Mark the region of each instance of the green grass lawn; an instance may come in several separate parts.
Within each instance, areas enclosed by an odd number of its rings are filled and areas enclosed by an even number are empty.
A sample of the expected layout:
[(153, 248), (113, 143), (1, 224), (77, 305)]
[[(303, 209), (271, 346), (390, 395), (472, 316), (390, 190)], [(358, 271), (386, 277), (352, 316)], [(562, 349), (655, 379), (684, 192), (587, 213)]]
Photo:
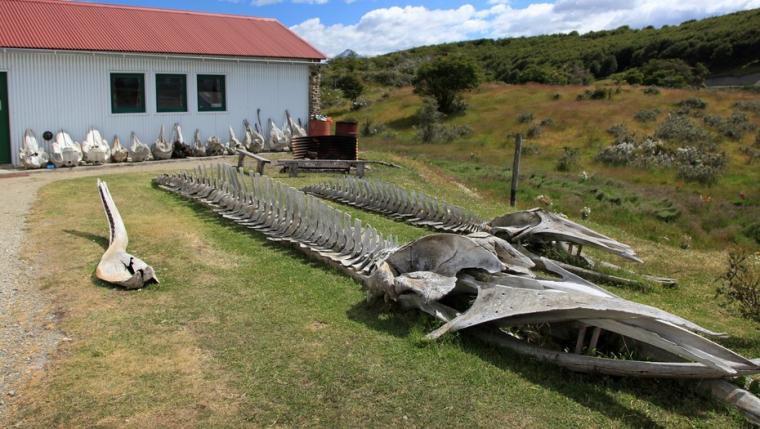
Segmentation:
[[(736, 427), (744, 421), (734, 410), (698, 395), (693, 383), (580, 375), (481, 344), (462, 332), (431, 344), (421, 340), (438, 322), (415, 312), (404, 312), (391, 303), (367, 304), (358, 284), (336, 271), (217, 217), (205, 208), (153, 187), (150, 174), (105, 176), (130, 233), (130, 251), (155, 267), (162, 284), (137, 292), (122, 292), (98, 281), (92, 274), (105, 246), (108, 230), (93, 178), (57, 182), (42, 189), (30, 221), (26, 257), (44, 269), (40, 281), (55, 300), (59, 317), (57, 325), (68, 337), (47, 374), (34, 382), (13, 416), (27, 427), (384, 427), (400, 425), (411, 427)], [(715, 272), (725, 261), (722, 251), (684, 250), (636, 238), (620, 228), (590, 224), (634, 244), (647, 262), (642, 271), (674, 276), (683, 282), (679, 289), (614, 290), (621, 295), (664, 308), (713, 329), (727, 331), (735, 337), (724, 343), (751, 357), (760, 356), (760, 336), (755, 325), (721, 309), (713, 298)], [(424, 162), (377, 151), (365, 155), (401, 163), (404, 169), (373, 168), (370, 176), (429, 192), (488, 216), (505, 213), (504, 200), (489, 193), (474, 194), (454, 182), (449, 171)], [(357, 210), (345, 209), (385, 234), (398, 235), (403, 242), (424, 235), (426, 231)], [(295, 180), (276, 176), (298, 187), (330, 176), (310, 175)]]

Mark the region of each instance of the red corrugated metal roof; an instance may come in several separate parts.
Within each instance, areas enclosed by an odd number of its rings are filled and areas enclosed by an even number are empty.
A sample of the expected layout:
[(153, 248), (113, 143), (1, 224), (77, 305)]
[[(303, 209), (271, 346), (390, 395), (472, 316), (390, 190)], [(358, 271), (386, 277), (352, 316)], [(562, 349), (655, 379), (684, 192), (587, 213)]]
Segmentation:
[(181, 54), (246, 57), (261, 57), (318, 60), (324, 59), (325, 55), (310, 45), (278, 21), (270, 19), (230, 15), (226, 15), (74, 2), (59, 0), (0, 0), (0, 47), (65, 50), (104, 51), (142, 53)]

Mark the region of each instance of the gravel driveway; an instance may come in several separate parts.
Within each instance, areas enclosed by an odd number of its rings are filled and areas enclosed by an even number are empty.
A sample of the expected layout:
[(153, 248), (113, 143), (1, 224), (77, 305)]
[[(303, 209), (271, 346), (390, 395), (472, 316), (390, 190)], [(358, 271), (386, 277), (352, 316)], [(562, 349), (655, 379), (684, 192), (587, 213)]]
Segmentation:
[[(123, 164), (98, 167), (81, 167), (70, 170), (48, 171), (35, 171), (27, 175), (16, 171), (0, 171), (0, 266), (2, 270), (0, 277), (0, 422), (2, 422), (7, 406), (23, 394), (23, 382), (40, 370), (44, 370), (46, 363), (61, 341), (69, 341), (56, 327), (55, 304), (35, 282), (31, 274), (33, 269), (20, 260), (26, 225), (26, 215), (33, 204), (38, 190), (44, 185), (55, 181), (87, 176), (101, 176), (136, 172), (166, 171), (189, 168), (204, 163), (218, 163), (219, 159), (208, 158), (203, 160), (177, 160), (139, 164)], [(93, 187), (93, 199), (98, 197)]]

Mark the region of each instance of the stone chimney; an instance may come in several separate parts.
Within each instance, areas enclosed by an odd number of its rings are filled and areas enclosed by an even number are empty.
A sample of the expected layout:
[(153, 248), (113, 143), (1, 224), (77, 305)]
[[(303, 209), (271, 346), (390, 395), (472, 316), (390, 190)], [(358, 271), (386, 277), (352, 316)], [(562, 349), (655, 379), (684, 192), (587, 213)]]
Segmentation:
[(321, 97), (320, 93), (321, 73), (321, 64), (315, 64), (310, 66), (309, 75), (309, 116), (321, 114)]

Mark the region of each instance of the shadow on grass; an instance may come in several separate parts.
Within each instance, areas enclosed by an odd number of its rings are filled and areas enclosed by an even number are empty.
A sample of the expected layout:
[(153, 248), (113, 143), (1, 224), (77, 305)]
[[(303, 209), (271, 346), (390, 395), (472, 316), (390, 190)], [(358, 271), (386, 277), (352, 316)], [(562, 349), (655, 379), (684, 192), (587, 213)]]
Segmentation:
[(417, 117), (416, 115), (412, 115), (405, 117), (396, 119), (391, 121), (385, 124), (389, 127), (397, 130), (401, 130), (410, 128), (415, 125), (416, 125)]
[[(643, 412), (626, 406), (613, 396), (613, 392), (623, 392), (652, 403), (667, 411), (689, 417), (716, 410), (724, 410), (726, 406), (694, 394), (694, 382), (676, 380), (644, 379), (591, 375), (572, 372), (556, 366), (539, 362), (509, 350), (498, 348), (466, 335), (465, 331), (461, 334), (451, 340), (465, 351), (503, 370), (518, 374), (530, 382), (560, 394), (589, 409), (600, 413), (629, 427), (665, 427)], [(364, 324), (372, 329), (390, 334), (404, 339), (412, 330), (415, 324), (433, 322), (432, 318), (412, 311), (405, 312), (382, 304), (376, 305), (361, 302), (352, 307), (346, 314), (350, 319)]]
[(98, 244), (105, 250), (109, 247), (109, 241), (107, 237), (101, 236), (86, 232), (75, 230), (71, 230), (67, 229), (63, 231), (68, 234), (94, 242)]

